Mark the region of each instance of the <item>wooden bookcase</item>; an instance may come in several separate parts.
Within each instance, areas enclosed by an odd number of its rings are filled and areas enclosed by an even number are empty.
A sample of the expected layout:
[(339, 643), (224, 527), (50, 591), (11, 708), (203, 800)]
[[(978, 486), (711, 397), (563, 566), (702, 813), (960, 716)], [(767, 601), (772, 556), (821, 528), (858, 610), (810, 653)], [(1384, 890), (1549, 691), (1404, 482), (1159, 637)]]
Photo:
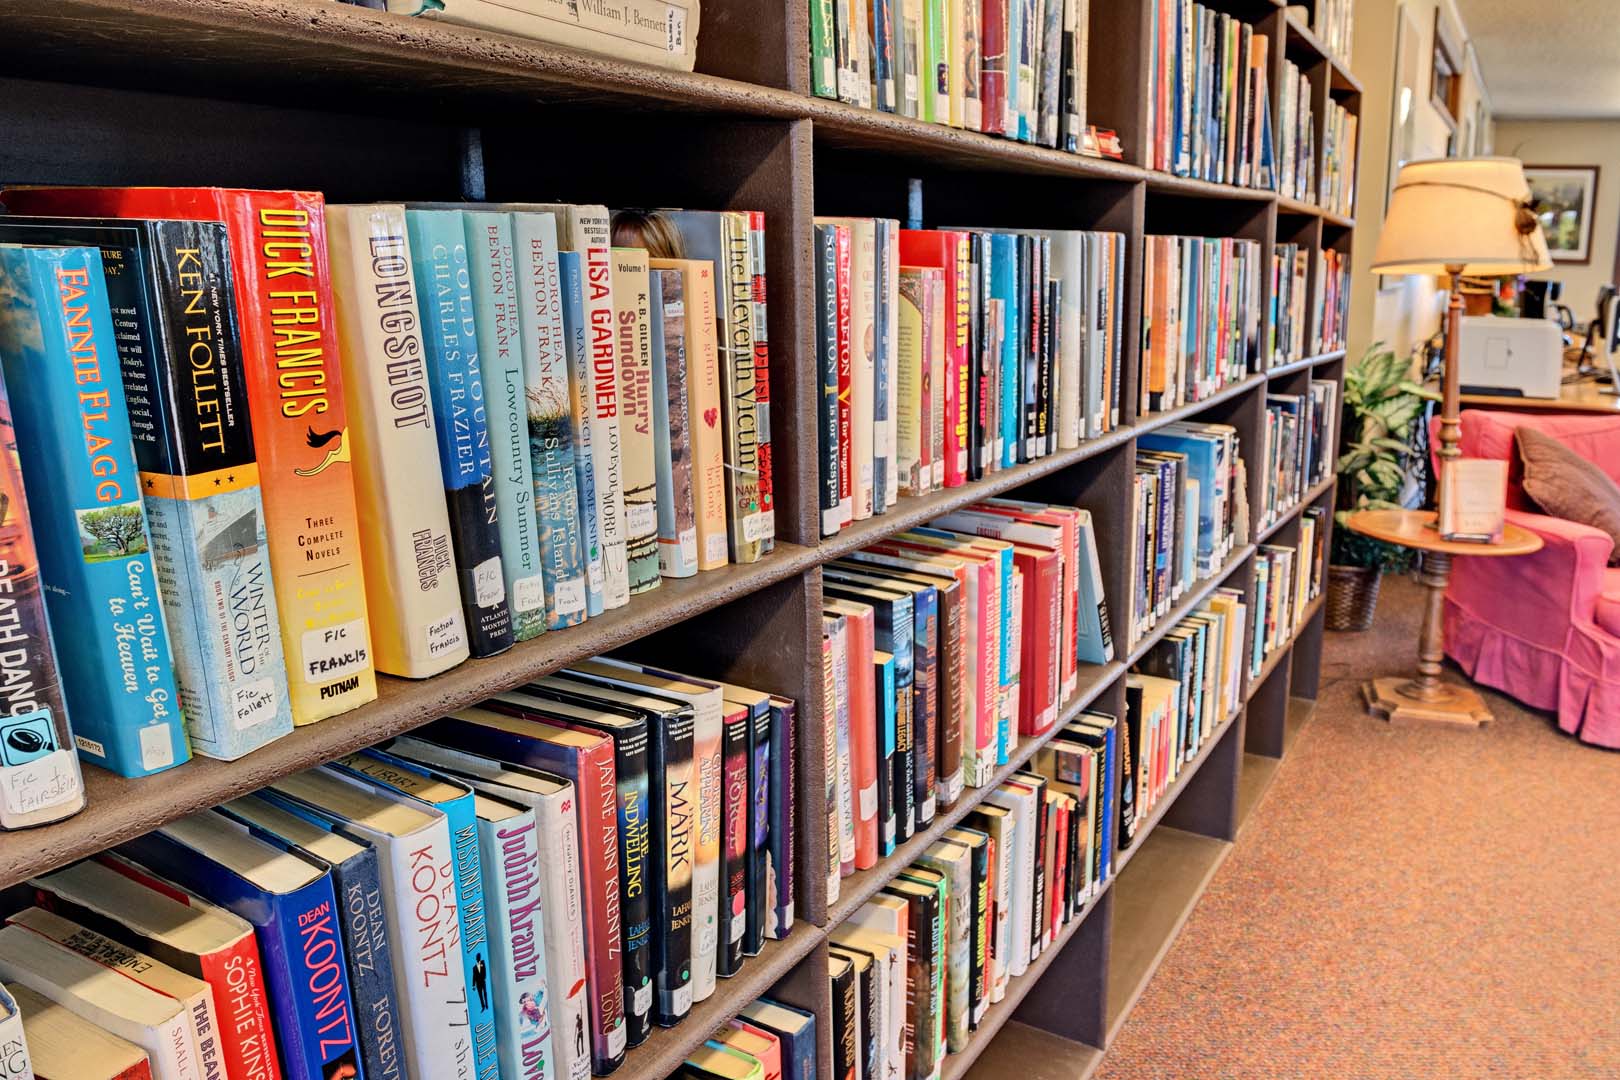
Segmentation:
[[(697, 74), (672, 73), (483, 33), (313, 0), (12, 0), (0, 6), (0, 178), (12, 183), (207, 184), (320, 189), (333, 201), (436, 199), (558, 200), (766, 211), (777, 550), (763, 561), (670, 582), (620, 610), (419, 683), (382, 677), (379, 701), (296, 733), (233, 764), (199, 760), (153, 779), (130, 782), (87, 767), (88, 809), (58, 826), (0, 835), (0, 885), (8, 885), (428, 720), (581, 658), (618, 649), (798, 699), (797, 925), (673, 1029), (657, 1029), (617, 1073), (632, 1080), (661, 1080), (720, 1023), (766, 991), (818, 1014), (824, 1077), (831, 1071), (826, 934), (989, 791), (975, 788), (877, 867), (842, 881), (837, 901), (828, 903), (819, 649), (822, 562), (987, 494), (1006, 492), (1085, 506), (1097, 517), (1106, 591), (1118, 619), (1126, 586), (1126, 508), (1136, 436), (1174, 419), (1196, 416), (1238, 425), (1252, 479), (1266, 389), (1298, 391), (1313, 377), (1343, 379), (1344, 353), (1318, 355), (1242, 381), (1201, 403), (1146, 417), (1135, 412), (1143, 235), (1171, 230), (1257, 239), (1349, 250), (1355, 222), (1267, 193), (1175, 178), (1142, 169), (1148, 0), (1091, 0), (1088, 119), (1120, 130), (1128, 161), (1097, 161), (808, 97), (808, 0), (704, 0)], [(912, 499), (829, 540), (818, 537), (812, 218), (816, 213), (909, 216), (919, 207), (925, 224), (1114, 229), (1128, 236), (1122, 427), (1103, 438), (952, 490)], [(1095, 1067), (1250, 812), (1317, 694), (1323, 623), (1318, 599), (1166, 799), (1135, 844), (1115, 860), (1120, 873), (990, 1012), (965, 1051), (946, 1059), (945, 1076), (1083, 1077)], [(1065, 718), (1091, 706), (1121, 713), (1127, 666), (1214, 588), (1228, 583), (1251, 591), (1254, 544), (1296, 539), (1298, 508), (1243, 547), (1136, 647), (1106, 666), (1085, 667)], [(1284, 54), (1312, 76), (1318, 125), (1327, 95), (1359, 112), (1360, 86), (1276, 0), (1213, 0), (1271, 37), (1274, 88)], [(1302, 505), (1333, 506), (1333, 481), (1311, 490)], [(1025, 762), (1037, 745), (1026, 739), (1001, 776)]]

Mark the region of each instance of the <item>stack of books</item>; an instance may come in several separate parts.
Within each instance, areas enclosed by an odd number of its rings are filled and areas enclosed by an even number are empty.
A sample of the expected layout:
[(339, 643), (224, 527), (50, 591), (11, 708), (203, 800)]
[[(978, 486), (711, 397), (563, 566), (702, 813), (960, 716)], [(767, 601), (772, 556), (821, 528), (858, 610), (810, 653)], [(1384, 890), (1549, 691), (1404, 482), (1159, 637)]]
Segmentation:
[(1144, 255), (1143, 336), (1138, 414), (1162, 411), (1205, 398), (1258, 369), (1259, 348), (1264, 330), (1261, 297), (1264, 270), (1260, 244), (1251, 240), (1186, 236), (1147, 236)]
[(820, 381), (818, 420), (822, 533), (828, 535), (894, 507), (899, 499), (961, 484), (1100, 436), (1118, 424), (1124, 329), (1124, 238), (1121, 234), (1067, 231), (912, 230), (890, 219), (818, 218), (816, 227), (817, 341)]
[(812, 93), (861, 107), (1079, 153), (1086, 148), (1086, 67), (1090, 0), (809, 0)]
[(1130, 643), (1134, 643), (1151, 630), (1191, 586), (1218, 573), (1237, 546), (1247, 542), (1248, 518), (1245, 472), (1236, 429), (1224, 424), (1178, 422), (1139, 437), (1133, 481), (1129, 567), (1132, 586), (1127, 611)]
[(983, 787), (1016, 750), (1020, 739), (1045, 735), (1078, 687), (1082, 666), (1107, 663), (1115, 654), (1092, 520), (1087, 510), (992, 498), (826, 565), (823, 652), (827, 708), (826, 743), (830, 895), (837, 897), (840, 879), (873, 866), (959, 798), (965, 787)]
[(1350, 300), (1350, 260), (1346, 253), (1335, 249), (1324, 249), (1319, 254), (1315, 281), (1312, 350), (1315, 355), (1344, 349), (1346, 345)]
[(1266, 355), (1269, 359), (1268, 366), (1275, 367), (1305, 358), (1309, 331), (1308, 314), (1308, 287), (1309, 251), (1306, 245), (1295, 243), (1274, 244)]
[(1326, 509), (1312, 506), (1301, 515), (1297, 546), (1260, 545), (1255, 557), (1254, 579), (1255, 585), (1250, 664), (1251, 675), (1259, 676), (1266, 658), (1289, 643), (1308, 604), (1320, 594), (1324, 550)]
[(27, 599), (44, 646), (31, 661), (43, 686), (56, 686), (46, 633), (76, 644), (62, 655), (62, 701), (37, 733), (41, 754), (77, 745), (87, 759), (128, 777), (168, 769), (196, 753), (231, 761), (291, 731), (376, 698), (376, 671), (418, 679), (617, 608), (669, 578), (757, 560), (774, 547), (763, 215), (533, 204), (327, 206), (319, 193), (167, 188), (22, 188), (7, 190), (0, 222), (0, 270), (9, 284), (0, 338), (21, 473), (15, 501), (37, 541), (44, 604)]
[(1319, 205), (1327, 211), (1346, 217), (1353, 217), (1356, 180), (1358, 117), (1331, 99), (1328, 103), (1327, 125), (1325, 134)]
[(1332, 471), (1338, 383), (1326, 380), (1312, 380), (1306, 394), (1270, 393), (1266, 398), (1260, 473), (1258, 479), (1260, 512), (1259, 527), (1264, 528), (1279, 520), (1298, 503), (1308, 489), (1324, 481)]
[(351, 754), (119, 845), (110, 852), (37, 878), (0, 935), (0, 976), (87, 1018), (150, 1055), (153, 1076), (386, 1076), (404, 1062), (414, 1076), (584, 1076), (611, 1072), (657, 1026), (675, 1025), (793, 923), (795, 702), (753, 690), (616, 659), (596, 659), (455, 713), (406, 736)]
[(1315, 175), (1315, 131), (1311, 106), (1311, 81), (1292, 62), (1284, 60), (1280, 83), (1277, 128), (1278, 192), (1285, 197), (1306, 202), (1316, 202), (1318, 193)]
[(1246, 23), (1192, 0), (1148, 0), (1150, 44), (1148, 82), (1149, 166), (1157, 170), (1206, 181), (1273, 190), (1277, 185), (1268, 79), (1269, 38)]

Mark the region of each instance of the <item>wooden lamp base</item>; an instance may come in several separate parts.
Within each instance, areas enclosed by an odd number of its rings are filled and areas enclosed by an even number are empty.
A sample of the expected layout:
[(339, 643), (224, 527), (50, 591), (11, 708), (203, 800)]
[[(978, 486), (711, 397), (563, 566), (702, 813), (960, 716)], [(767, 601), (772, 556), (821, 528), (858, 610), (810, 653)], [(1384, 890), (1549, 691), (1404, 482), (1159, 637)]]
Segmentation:
[(1386, 677), (1370, 680), (1362, 684), (1362, 694), (1370, 712), (1387, 721), (1394, 722), (1408, 721), (1445, 723), (1471, 727), (1483, 726), (1492, 719), (1492, 714), (1480, 694), (1471, 688), (1443, 683), (1429, 688), (1409, 677)]

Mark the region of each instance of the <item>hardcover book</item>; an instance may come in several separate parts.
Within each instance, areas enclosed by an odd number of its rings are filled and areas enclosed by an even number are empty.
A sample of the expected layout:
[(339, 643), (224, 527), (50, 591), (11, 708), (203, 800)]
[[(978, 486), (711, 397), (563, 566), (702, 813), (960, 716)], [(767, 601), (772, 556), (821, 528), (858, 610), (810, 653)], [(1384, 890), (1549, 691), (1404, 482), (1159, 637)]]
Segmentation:
[[(606, 608), (607, 567), (602, 528), (603, 496), (598, 494), (591, 396), (591, 372), (583, 303), (584, 269), (579, 253), (559, 250), (558, 261), (564, 322), (564, 343), (569, 369), (569, 416), (575, 451), (575, 487), (579, 516), (581, 549), (584, 557), (587, 617), (598, 617)], [(617, 509), (622, 512), (622, 492)], [(626, 577), (624, 599), (628, 597)]]
[(697, 573), (699, 566), (692, 452), (692, 426), (688, 388), (684, 275), (676, 269), (654, 269), (649, 274), (655, 308), (652, 399), (657, 475), (658, 542), (660, 573), (668, 577), (689, 577)]
[(527, 641), (546, 629), (546, 607), (528, 425), (524, 340), (520, 328), (521, 289), (518, 279), (511, 214), (470, 210), (463, 213), (486, 426), (494, 494), (497, 504), (501, 562), (514, 642)]
[(401, 677), (426, 678), (461, 663), (470, 653), (452, 547), (448, 512), (439, 484), (424, 489), (423, 478), (438, 476), (437, 423), (429, 387), (413, 268), (403, 205), (328, 206), (334, 301), (345, 383), (351, 400), (352, 463), (358, 482), (354, 493), (368, 526), (361, 536), (367, 592), (374, 615), (371, 640), (378, 670)]
[(786, 938), (795, 921), (794, 883), (796, 839), (795, 826), (795, 793), (797, 749), (796, 701), (773, 695), (770, 699), (771, 721), (770, 743), (773, 748), (769, 786), (769, 842), (766, 867), (767, 883), (765, 907), (771, 914), (765, 934), (772, 939)]
[[(142, 776), (183, 763), (190, 756), (135, 462), (123, 384), (116, 367), (115, 339), (100, 253), (96, 248), (33, 248), (0, 244), (0, 293), (8, 297), (0, 338), (6, 385), (29, 390), (11, 403), (16, 443), (35, 521), (46, 604), (55, 632), (75, 644), (59, 656), (67, 704), (76, 718), (75, 741), (81, 754), (123, 776)], [(35, 791), (77, 781), (77, 771), (61, 757), (46, 756), (35, 767)]]
[(762, 553), (768, 554), (775, 547), (774, 490), (771, 426), (766, 259), (766, 218), (762, 211), (749, 211), (744, 214), (747, 220), (752, 287), (753, 311), (750, 327), (753, 345), (755, 402), (757, 434), (760, 519), (755, 528), (767, 532), (760, 539)]
[(469, 257), (460, 211), (407, 209), (406, 217), (421, 312), (429, 382), (435, 415), (441, 469), (470, 649), (474, 657), (492, 656), (510, 647), (513, 636), (500, 547), (499, 508), (494, 487), (477, 334), (468, 264)]
[(89, 214), (131, 218), (166, 218), (225, 223), (231, 247), (231, 271), (239, 315), (248, 403), (294, 723), (307, 724), (349, 710), (376, 698), (376, 685), (370, 654), (362, 556), (350, 463), (352, 458), (332, 305), (322, 195), (312, 192), (150, 187), (146, 188), (27, 188), (6, 190), (2, 199), (13, 213)]
[(647, 253), (642, 249), (615, 247), (612, 251), (614, 292), (613, 331), (617, 362), (621, 470), (623, 475), (629, 588), (632, 595), (655, 588), (659, 585), (658, 522), (655, 440), (653, 435), (651, 301)]
[(814, 1014), (765, 998), (761, 998), (743, 1007), (739, 1015), (749, 1023), (776, 1036), (781, 1042), (782, 1073), (784, 1080), (813, 1080), (820, 1075), (817, 1069), (817, 1046)]

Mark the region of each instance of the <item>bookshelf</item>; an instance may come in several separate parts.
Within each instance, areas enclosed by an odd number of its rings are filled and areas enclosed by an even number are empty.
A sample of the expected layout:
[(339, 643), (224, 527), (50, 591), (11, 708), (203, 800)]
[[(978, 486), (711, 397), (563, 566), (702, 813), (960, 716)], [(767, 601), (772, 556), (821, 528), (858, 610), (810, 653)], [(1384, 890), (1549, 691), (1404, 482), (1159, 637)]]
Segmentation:
[[(383, 677), (376, 703), (296, 733), (233, 764), (198, 760), (153, 780), (125, 781), (87, 766), (88, 809), (55, 827), (0, 835), (0, 885), (10, 885), (282, 776), (397, 733), (581, 658), (615, 649), (798, 699), (797, 924), (673, 1029), (656, 1029), (616, 1073), (631, 1080), (662, 1080), (717, 1024), (766, 991), (817, 1014), (824, 1062), (831, 1063), (826, 934), (991, 790), (973, 789), (875, 868), (842, 881), (836, 902), (827, 898), (823, 766), (819, 654), (822, 564), (871, 541), (996, 492), (1087, 506), (1096, 518), (1106, 593), (1118, 611), (1128, 575), (1122, 547), (1136, 437), (1177, 419), (1202, 418), (1237, 425), (1251, 473), (1268, 387), (1293, 392), (1312, 377), (1342, 380), (1346, 354), (1331, 351), (1250, 376), (1198, 403), (1137, 416), (1138, 334), (1125, 334), (1120, 427), (1104, 437), (963, 486), (909, 500), (828, 540), (818, 536), (812, 218), (817, 214), (921, 215), (925, 224), (1111, 229), (1126, 234), (1126, 327), (1140, 327), (1143, 236), (1180, 231), (1258, 239), (1266, 259), (1276, 242), (1322, 247), (1350, 250), (1355, 221), (1265, 192), (1182, 179), (1142, 168), (1147, 104), (1141, 93), (1150, 0), (1091, 0), (1088, 119), (1119, 130), (1128, 160), (1101, 161), (809, 97), (808, 10), (804, 0), (705, 0), (696, 74), (669, 72), (505, 37), (313, 0), (15, 0), (0, 7), (0, 87), (7, 138), (0, 142), (0, 180), (31, 183), (212, 184), (322, 189), (332, 201), (395, 199), (551, 199), (766, 212), (777, 548), (761, 562), (674, 581), (612, 613), (419, 683)], [(988, 1014), (963, 1052), (945, 1058), (945, 1077), (1083, 1077), (1095, 1068), (1256, 803), (1317, 694), (1323, 625), (1320, 599), (1244, 688), (1243, 703), (1206, 742), (1118, 863), (1118, 874)], [(1083, 667), (1065, 717), (1089, 707), (1122, 712), (1126, 668), (1213, 589), (1230, 584), (1253, 594), (1254, 544), (1294, 542), (1302, 509), (1333, 504), (1331, 478), (1244, 546), (1114, 663)], [(1311, 76), (1318, 125), (1327, 97), (1359, 113), (1360, 84), (1277, 0), (1213, 0), (1270, 37), (1274, 76), (1286, 55)], [(1027, 761), (1039, 743), (1027, 738), (997, 780)]]

